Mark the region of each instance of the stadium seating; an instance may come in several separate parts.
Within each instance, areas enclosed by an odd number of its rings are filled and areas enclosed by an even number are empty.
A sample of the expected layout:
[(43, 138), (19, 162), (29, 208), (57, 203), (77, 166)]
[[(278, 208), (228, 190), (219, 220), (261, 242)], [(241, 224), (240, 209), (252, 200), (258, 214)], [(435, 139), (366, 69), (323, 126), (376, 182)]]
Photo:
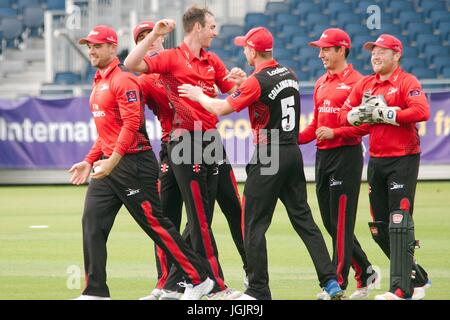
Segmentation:
[(448, 55), (441, 55), (439, 56), (435, 56), (433, 59), (432, 64), (437, 71), (438, 73), (444, 71), (442, 70), (446, 67), (450, 67), (450, 56)]
[(291, 39), (290, 46), (293, 48), (299, 49), (299, 48), (304, 46), (308, 44), (312, 39), (306, 35), (296, 35), (298, 36), (293, 36)]
[[(306, 64), (309, 71), (322, 70), (323, 73), (324, 71), (324, 69), (322, 60), (317, 57), (314, 58), (310, 58)], [(319, 52), (318, 48), (317, 51), (317, 55), (318, 57)]]
[(239, 25), (230, 24), (228, 25), (223, 25), (220, 30), (220, 36), (224, 38), (233, 37), (244, 34), (244, 29), (243, 27)]
[(228, 43), (225, 41), (229, 40), (227, 39), (222, 38), (220, 34), (219, 35), (219, 36), (215, 37), (214, 40), (213, 40), (210, 48), (214, 51), (214, 49), (218, 48), (222, 48)]
[(6, 47), (11, 48), (17, 48), (20, 41), (21, 41), (21, 37), (24, 30), (22, 21), (14, 17), (4, 17), (0, 23), (0, 29), (3, 33), (3, 38), (6, 42)]
[[(366, 0), (358, 1), (336, 0), (287, 0), (278, 2), (272, 1), (266, 2), (265, 13), (247, 13), (244, 22), (244, 32), (255, 26), (267, 26), (275, 35), (275, 57), (283, 61), (288, 65), (288, 56), (291, 60), (300, 59), (300, 64), (295, 61), (291, 61), (291, 66), (298, 74), (302, 80), (315, 78), (319, 72), (323, 72), (322, 62), (317, 58), (318, 52), (312, 48), (308, 47), (308, 43), (317, 39), (324, 30), (331, 27), (339, 27), (345, 29), (352, 39), (351, 61), (357, 69), (366, 74), (371, 71), (370, 60), (370, 54), (362, 49), (362, 45), (367, 41), (374, 41), (380, 34), (385, 33), (393, 34), (402, 41), (404, 48), (402, 63), (405, 70), (410, 71), (415, 68), (421, 78), (439, 76), (448, 65), (450, 38), (450, 13), (447, 1), (435, 0)], [(370, 30), (366, 27), (367, 9), (371, 5), (378, 5), (381, 9), (381, 28)], [(230, 55), (223, 53), (223, 58), (246, 63), (238, 58), (239, 52), (233, 49), (227, 49), (234, 52)], [(216, 43), (213, 47), (225, 48), (222, 44)]]
[(441, 73), (443, 77), (443, 78), (448, 79), (450, 79), (450, 67), (445, 67), (447, 68), (443, 68), (442, 73)]
[(373, 0), (361, 0), (363, 1), (359, 1), (356, 8), (355, 8), (356, 13), (361, 13), (365, 14), (368, 7), (375, 4)]
[(401, 63), (402, 67), (406, 70), (409, 71), (414, 67), (426, 67), (427, 65), (427, 63), (425, 59), (416, 57), (403, 57)]
[(438, 44), (433, 44), (435, 45), (430, 44), (430, 45), (425, 46), (423, 52), (425, 56), (429, 61), (433, 60), (434, 57), (437, 56), (444, 54), (448, 55), (449, 53), (449, 48), (447, 47), (443, 47), (442, 45)]
[(432, 12), (431, 10), (429, 17), (433, 25), (434, 29), (438, 29), (438, 27), (439, 23), (444, 22), (449, 20), (449, 12), (445, 10), (446, 11), (437, 10), (433, 10)]
[(263, 13), (248, 13), (245, 18), (245, 31), (247, 31), (252, 28), (256, 26), (267, 26), (269, 23), (270, 19), (271, 18)]
[(356, 59), (351, 59), (353, 60), (348, 61), (352, 64), (353, 68), (357, 70), (362, 73), (363, 70), (365, 65), (364, 61)]
[(24, 12), (23, 17), (24, 27), (30, 31), (29, 37), (30, 36), (38, 36), (42, 33), (44, 22), (44, 14), (43, 10), (39, 7), (28, 7), (24, 9)]
[(328, 21), (329, 21), (329, 17), (326, 15), (322, 13), (308, 13), (305, 18), (305, 24), (308, 25), (314, 25), (318, 23), (320, 23), (322, 24)]
[(277, 59), (292, 59), (295, 55), (297, 50), (293, 49), (277, 48), (279, 49), (274, 50), (274, 55), (276, 55)]
[(73, 72), (67, 71), (65, 72), (57, 72), (55, 75), (55, 77), (54, 82), (57, 84), (63, 84), (68, 85), (73, 84), (77, 84), (81, 83), (81, 75)]
[(316, 39), (320, 37), (324, 30), (328, 29), (330, 26), (327, 24), (316, 24), (311, 30), (310, 35), (314, 38)]
[(281, 65), (297, 70), (301, 68), (301, 66), (300, 62), (295, 60), (289, 59), (279, 59), (277, 60)]
[(399, 13), (406, 11), (415, 11), (413, 3), (411, 1), (399, 0), (393, 0), (391, 1), (390, 1), (389, 5), (386, 9), (387, 12), (393, 12), (397, 17)]
[[(416, 71), (419, 78), (448, 77), (450, 65), (450, 0), (363, 0), (359, 1), (343, 0), (288, 0), (280, 1), (272, 0), (265, 3), (264, 12), (249, 12), (241, 22), (234, 20), (232, 24), (222, 24), (218, 35), (210, 48), (223, 59), (227, 66), (240, 66), (250, 73), (254, 70), (246, 64), (242, 49), (233, 45), (233, 37), (244, 34), (250, 29), (257, 26), (266, 26), (275, 36), (274, 51), (275, 57), (294, 69), (301, 80), (314, 80), (323, 70), (322, 62), (318, 57), (317, 49), (309, 47), (308, 43), (317, 39), (325, 29), (332, 27), (343, 28), (351, 36), (352, 46), (350, 61), (361, 73), (371, 73), (370, 54), (361, 48), (364, 42), (373, 41), (382, 33), (393, 34), (403, 42), (404, 50), (402, 61), (403, 68), (408, 71)], [(42, 36), (44, 10), (65, 10), (65, 0), (0, 0), (0, 40), (9, 48), (16, 48), (28, 37)], [(90, 81), (95, 71), (88, 68), (81, 72), (83, 76), (78, 73), (60, 73), (54, 80), (66, 83), (77, 83), (81, 81)], [(369, 30), (365, 22), (368, 17), (367, 8), (372, 5), (381, 7), (381, 28)]]
[(348, 33), (351, 38), (357, 35), (367, 34), (367, 27), (364, 25), (360, 23), (355, 23), (357, 24), (352, 23), (351, 24), (347, 24), (345, 27), (345, 31)]
[(302, 34), (306, 34), (308, 33), (308, 29), (304, 29), (297, 25), (282, 25), (282, 28), (278, 34), (276, 35), (284, 38), (287, 40), (288, 40), (295, 36), (304, 33)]
[(353, 12), (340, 12), (336, 15), (335, 19), (339, 24), (342, 27), (348, 24), (360, 24), (362, 20), (362, 16)]
[(300, 47), (298, 54), (300, 58), (301, 61), (306, 61), (311, 58), (317, 58), (318, 54), (318, 52), (317, 48), (312, 47), (308, 46), (303, 46), (305, 47)]
[(365, 34), (359, 34), (361, 35), (357, 35), (352, 38), (352, 46), (354, 49), (355, 50), (362, 50), (362, 47), (364, 43), (370, 41), (374, 41), (375, 39), (369, 35)]
[(424, 18), (421, 13), (419, 13), (413, 10), (414, 11), (401, 11), (398, 16), (400, 24), (401, 24), (404, 29), (407, 25), (423, 23), (424, 19)]
[(406, 28), (408, 36), (410, 40), (414, 40), (418, 34), (427, 34), (432, 35), (433, 33), (432, 25), (418, 22), (411, 22), (409, 23), (408, 23)]
[(65, 0), (47, 0), (45, 1), (46, 9), (51, 10), (64, 10), (65, 8)]
[(276, 15), (280, 13), (289, 13), (291, 9), (290, 8), (289, 4), (284, 2), (268, 2), (267, 1), (265, 9), (266, 7), (265, 13), (271, 17), (273, 18)]
[(446, 1), (432, 0), (434, 1), (426, 0), (421, 0), (419, 6), (420, 10), (424, 12), (437, 11), (447, 11), (447, 8)]
[(16, 17), (17, 15), (18, 14), (16, 9), (9, 7), (0, 7), (0, 21), (2, 18), (9, 17)]
[(321, 8), (315, 3), (311, 2), (302, 3), (304, 2), (299, 2), (296, 7), (293, 11), (293, 13), (297, 15), (302, 19), (304, 19), (307, 14), (314, 13), (320, 13), (322, 12)]
[(450, 21), (443, 21), (439, 23), (438, 28), (440, 34), (444, 36), (445, 39), (450, 33)]
[(416, 47), (412, 47), (408, 45), (403, 47), (403, 56), (406, 57), (415, 57), (419, 56), (419, 51)]
[(437, 77), (435, 70), (427, 68), (428, 67), (414, 67), (411, 69), (411, 73), (412, 73), (419, 79), (432, 79)]
[(425, 34), (420, 33), (416, 36), (415, 45), (419, 50), (420, 52), (424, 52), (424, 47), (430, 45), (441, 45), (441, 39), (439, 35)]
[(401, 28), (398, 24), (390, 23), (383, 23), (382, 21), (380, 28), (381, 26), (381, 28), (377, 30), (373, 30), (372, 35), (379, 35), (384, 33), (393, 34), (397, 34), (401, 33)]
[(23, 12), (25, 8), (30, 8), (41, 7), (41, 4), (39, 0), (17, 0), (16, 5), (19, 11), (22, 12)]
[(300, 20), (298, 16), (290, 13), (280, 13), (276, 15), (275, 18), (274, 22), (275, 26), (282, 28), (284, 26), (289, 25), (298, 26), (299, 24), (299, 20)]
[(332, 18), (332, 19), (336, 18), (337, 14), (340, 13), (352, 12), (352, 6), (348, 3), (346, 3), (341, 1), (339, 2), (330, 2), (327, 8), (327, 12)]
[(308, 71), (304, 71), (300, 69), (295, 70), (294, 68), (293, 70), (300, 81), (310, 81), (314, 80), (314, 76)]
[(93, 80), (96, 72), (96, 69), (94, 68), (89, 64), (87, 67), (87, 69), (84, 73), (85, 82), (88, 83), (92, 83)]
[(213, 50), (214, 52), (215, 53), (223, 59), (228, 59), (232, 57), (232, 53), (228, 50), (221, 48), (217, 48)]
[(0, 0), (0, 8), (8, 8), (12, 7), (13, 1), (11, 0)]

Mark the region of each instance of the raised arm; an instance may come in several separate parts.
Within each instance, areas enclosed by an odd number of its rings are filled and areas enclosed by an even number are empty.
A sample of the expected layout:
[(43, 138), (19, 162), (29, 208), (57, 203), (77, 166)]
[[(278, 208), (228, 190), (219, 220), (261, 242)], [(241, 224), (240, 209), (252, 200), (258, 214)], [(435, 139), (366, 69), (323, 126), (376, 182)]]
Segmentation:
[(149, 49), (152, 45), (159, 37), (169, 33), (175, 28), (175, 21), (171, 19), (164, 19), (157, 22), (154, 28), (129, 54), (125, 60), (124, 63), (126, 67), (135, 72), (149, 73), (153, 70), (148, 70), (148, 66), (144, 59)]

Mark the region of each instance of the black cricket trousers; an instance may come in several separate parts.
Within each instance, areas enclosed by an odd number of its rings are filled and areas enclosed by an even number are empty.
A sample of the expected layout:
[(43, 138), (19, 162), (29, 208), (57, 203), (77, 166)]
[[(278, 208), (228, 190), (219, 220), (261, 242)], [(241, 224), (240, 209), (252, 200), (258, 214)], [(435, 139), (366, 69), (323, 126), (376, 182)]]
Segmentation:
[[(407, 212), (413, 217), (415, 195), (420, 162), (420, 154), (414, 154), (400, 157), (384, 158), (380, 158), (372, 157), (369, 162), (367, 175), (369, 186), (369, 196), (371, 212), (373, 221), (381, 223), (385, 226), (386, 231), (382, 232), (385, 238), (378, 242), (379, 245), (388, 258), (391, 259), (389, 232), (388, 229), (391, 212), (399, 210)], [(412, 295), (413, 287), (424, 286), (428, 279), (427, 272), (418, 264), (414, 261), (412, 267), (415, 273), (420, 271), (421, 276), (416, 275), (412, 280), (410, 289), (406, 296)], [(391, 276), (390, 283), (390, 292), (394, 292), (399, 288), (397, 283), (395, 283)], [(406, 246), (403, 250), (407, 250)]]
[[(187, 215), (187, 225), (182, 234), (184, 239), (189, 239), (192, 248), (202, 260), (203, 264), (207, 271), (210, 278), (216, 282), (212, 292), (218, 292), (226, 289), (223, 272), (219, 262), (219, 257), (216, 242), (211, 227), (213, 216), (213, 205), (216, 197), (219, 174), (217, 160), (213, 151), (212, 155), (212, 159), (206, 159), (202, 156), (209, 150), (213, 150), (213, 144), (221, 143), (221, 141), (215, 141), (213, 136), (212, 141), (203, 141), (203, 137), (200, 137), (192, 132), (185, 132), (182, 136), (169, 142), (168, 148), (169, 156), (175, 178), (182, 196)], [(179, 273), (178, 268), (171, 268), (167, 282), (164, 288), (173, 287), (173, 285), (179, 277)], [(197, 152), (202, 152), (201, 156)]]
[(82, 294), (106, 297), (110, 296), (109, 290), (106, 283), (107, 279), (106, 273), (107, 251), (106, 243), (116, 216), (123, 203), (134, 219), (149, 237), (170, 256), (173, 260), (184, 273), (189, 282), (197, 284), (206, 279), (207, 275), (200, 259), (184, 241), (170, 220), (162, 214), (157, 189), (158, 163), (152, 150), (139, 153), (125, 155), (114, 169), (111, 174), (103, 179), (92, 179), (88, 188), (82, 221), (83, 233), (83, 244), (86, 281), (86, 286)]
[(355, 223), (360, 189), (363, 164), (362, 145), (358, 144), (351, 146), (344, 146), (327, 150), (317, 150), (315, 171), (316, 181), (316, 194), (323, 223), (332, 240), (333, 246), (333, 265), (335, 266), (338, 278), (338, 282), (343, 290), (347, 289), (350, 266), (354, 268), (358, 288), (368, 286), (367, 282), (373, 273), (370, 262), (354, 234)]
[[(215, 179), (208, 179), (209, 198), (213, 198), (216, 192), (216, 199), (228, 223), (233, 240), (243, 263), (243, 268), (246, 273), (247, 265), (242, 235), (241, 229), (242, 215), (241, 201), (236, 181), (233, 170), (226, 156), (225, 148), (223, 150), (224, 160), (218, 163), (219, 172), (217, 186), (217, 192), (214, 191), (216, 187), (212, 184), (216, 183)], [(167, 148), (167, 143), (161, 144), (160, 161), (160, 171), (159, 175), (160, 187), (160, 196), (163, 212), (174, 224), (178, 231), (180, 230), (182, 207), (182, 196), (175, 177)], [(172, 269), (170, 258), (169, 261), (163, 251), (156, 246), (156, 256), (158, 275), (158, 279), (157, 288), (162, 288), (174, 291), (181, 290), (177, 284), (178, 282), (182, 281), (180, 272), (176, 271), (178, 275), (172, 274), (167, 282), (170, 273), (176, 273)], [(211, 212), (214, 212), (214, 201), (211, 201)], [(190, 243), (190, 237), (186, 235), (187, 242)]]
[(277, 152), (276, 147), (270, 146), (271, 150), (263, 153), (279, 152), (278, 170), (276, 174), (264, 174), (262, 170), (275, 164), (268, 165), (259, 160), (258, 151), (265, 147), (257, 147), (250, 164), (246, 166), (247, 176), (243, 197), (244, 217), (244, 242), (248, 265), (249, 287), (245, 293), (259, 300), (268, 300), (272, 298), (269, 286), (268, 264), (265, 234), (270, 225), (278, 198), (282, 201), (287, 211), (289, 219), (295, 230), (305, 244), (314, 264), (321, 287), (324, 287), (329, 280), (337, 278), (321, 232), (314, 221), (307, 199), (306, 183), (301, 152), (297, 145), (281, 145)]

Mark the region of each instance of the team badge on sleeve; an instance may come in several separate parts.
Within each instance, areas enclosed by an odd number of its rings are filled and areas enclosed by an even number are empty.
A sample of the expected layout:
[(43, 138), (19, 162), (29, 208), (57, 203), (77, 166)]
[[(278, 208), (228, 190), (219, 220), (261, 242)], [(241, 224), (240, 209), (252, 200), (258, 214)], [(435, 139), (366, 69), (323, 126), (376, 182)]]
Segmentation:
[(126, 92), (127, 100), (129, 102), (137, 102), (138, 100), (137, 94), (136, 90), (130, 90)]
[(414, 89), (410, 91), (409, 94), (410, 97), (419, 96), (421, 95), (422, 91), (419, 89)]
[(241, 94), (241, 91), (238, 89), (236, 89), (232, 95), (230, 96), (234, 99), (238, 98)]

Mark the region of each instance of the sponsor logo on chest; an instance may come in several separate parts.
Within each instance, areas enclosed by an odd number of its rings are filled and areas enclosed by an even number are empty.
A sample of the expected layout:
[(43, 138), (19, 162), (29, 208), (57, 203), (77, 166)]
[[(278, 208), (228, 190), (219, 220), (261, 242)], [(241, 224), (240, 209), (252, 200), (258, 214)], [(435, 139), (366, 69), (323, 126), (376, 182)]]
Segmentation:
[(351, 88), (351, 86), (349, 86), (344, 83), (339, 83), (337, 87), (336, 86), (336, 90), (350, 90)]
[(319, 107), (318, 110), (319, 113), (331, 113), (335, 114), (339, 113), (339, 108), (333, 107), (331, 106), (331, 102), (329, 99), (325, 99), (322, 105), (322, 106)]
[(394, 87), (390, 87), (392, 88), (389, 88), (387, 95), (388, 96), (394, 94), (398, 91), (398, 88)]
[(109, 89), (109, 85), (106, 83), (102, 84), (99, 88), (100, 93), (101, 91), (105, 91)]
[(105, 111), (101, 110), (98, 104), (92, 104), (92, 113), (94, 118), (98, 118), (105, 117), (106, 115)]

